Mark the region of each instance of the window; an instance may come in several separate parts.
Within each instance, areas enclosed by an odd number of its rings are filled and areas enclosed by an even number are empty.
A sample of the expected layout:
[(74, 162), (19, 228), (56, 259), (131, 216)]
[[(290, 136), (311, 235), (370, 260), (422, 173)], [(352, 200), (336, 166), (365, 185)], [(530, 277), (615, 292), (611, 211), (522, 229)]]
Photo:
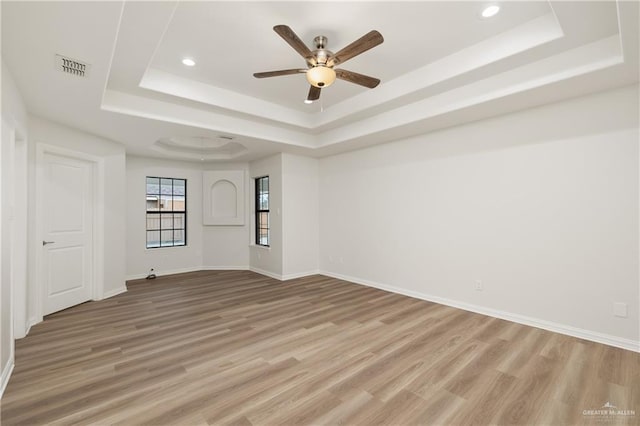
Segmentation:
[(146, 248), (186, 246), (186, 179), (151, 177), (146, 177)]
[(256, 232), (255, 237), (255, 241), (256, 245), (266, 246), (270, 246), (269, 235), (269, 176), (265, 176), (255, 179), (255, 204), (256, 216), (255, 228)]

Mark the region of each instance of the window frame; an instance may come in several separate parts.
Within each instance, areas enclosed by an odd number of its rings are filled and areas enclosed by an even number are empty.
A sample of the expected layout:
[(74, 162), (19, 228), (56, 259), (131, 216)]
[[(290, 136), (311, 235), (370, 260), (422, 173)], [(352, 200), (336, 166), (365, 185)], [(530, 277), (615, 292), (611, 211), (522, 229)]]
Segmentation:
[[(270, 218), (270, 200), (269, 196), (270, 192), (270, 180), (268, 175), (267, 175), (254, 178), (254, 184), (255, 192), (254, 196), (255, 208), (255, 245), (262, 247), (270, 247), (270, 226), (269, 222)], [(267, 209), (261, 209), (260, 196), (266, 192), (267, 196)], [(260, 231), (262, 230), (266, 230), (266, 244), (261, 244)], [(265, 178), (267, 183), (267, 191), (260, 190), (260, 182), (264, 182)], [(267, 221), (266, 228), (261, 221), (262, 214), (266, 213)]]
[[(145, 176), (145, 202), (147, 202), (150, 196), (157, 196), (159, 204), (158, 210), (149, 210), (148, 205), (145, 206), (145, 249), (155, 249), (181, 247), (187, 247), (187, 224), (188, 220), (187, 197), (187, 178), (178, 178), (154, 176)], [(172, 210), (162, 210), (160, 203), (162, 199), (162, 180), (171, 180), (171, 194)], [(175, 185), (175, 181), (184, 181), (184, 210), (175, 210), (175, 205), (172, 201), (176, 195), (174, 189)], [(176, 245), (175, 233), (173, 234), (172, 245), (162, 245), (162, 231), (184, 231), (183, 243)], [(162, 214), (168, 215), (183, 214), (184, 218), (183, 228), (175, 228), (175, 216), (172, 216), (172, 227), (164, 229), (162, 226)], [(148, 179), (158, 179), (159, 185), (158, 194), (150, 194), (148, 191)], [(159, 232), (159, 245), (155, 246), (148, 246), (148, 232)], [(158, 229), (149, 229), (148, 219), (150, 215), (158, 215), (160, 224)]]

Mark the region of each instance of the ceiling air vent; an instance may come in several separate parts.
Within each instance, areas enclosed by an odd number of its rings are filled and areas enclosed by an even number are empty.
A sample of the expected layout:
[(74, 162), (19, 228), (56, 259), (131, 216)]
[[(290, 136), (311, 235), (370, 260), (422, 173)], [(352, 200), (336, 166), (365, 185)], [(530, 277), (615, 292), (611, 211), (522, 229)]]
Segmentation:
[(62, 72), (80, 77), (87, 77), (90, 65), (67, 57), (55, 54), (55, 59), (56, 69)]

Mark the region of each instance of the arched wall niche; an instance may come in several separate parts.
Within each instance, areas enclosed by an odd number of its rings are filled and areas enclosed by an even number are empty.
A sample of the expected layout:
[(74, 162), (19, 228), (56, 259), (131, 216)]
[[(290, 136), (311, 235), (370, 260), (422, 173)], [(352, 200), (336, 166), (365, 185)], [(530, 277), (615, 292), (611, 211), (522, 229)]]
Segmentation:
[(219, 225), (223, 226), (236, 225), (244, 225), (244, 171), (240, 170), (234, 170), (230, 171), (205, 171), (203, 174), (203, 225)]
[(211, 208), (212, 216), (220, 218), (237, 218), (237, 189), (235, 185), (228, 180), (222, 179), (214, 183), (210, 188)]

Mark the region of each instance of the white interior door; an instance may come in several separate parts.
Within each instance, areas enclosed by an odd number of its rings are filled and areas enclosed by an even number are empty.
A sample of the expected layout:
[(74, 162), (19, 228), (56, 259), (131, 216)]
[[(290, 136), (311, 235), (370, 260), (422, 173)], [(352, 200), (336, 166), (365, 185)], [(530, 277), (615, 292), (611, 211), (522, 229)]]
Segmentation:
[(93, 163), (79, 159), (47, 153), (43, 153), (41, 183), (39, 211), (43, 231), (42, 279), (44, 286), (43, 315), (49, 314), (64, 309), (91, 299), (93, 285), (93, 212), (94, 208), (93, 185)]

